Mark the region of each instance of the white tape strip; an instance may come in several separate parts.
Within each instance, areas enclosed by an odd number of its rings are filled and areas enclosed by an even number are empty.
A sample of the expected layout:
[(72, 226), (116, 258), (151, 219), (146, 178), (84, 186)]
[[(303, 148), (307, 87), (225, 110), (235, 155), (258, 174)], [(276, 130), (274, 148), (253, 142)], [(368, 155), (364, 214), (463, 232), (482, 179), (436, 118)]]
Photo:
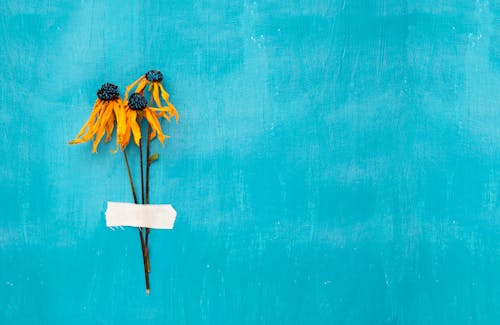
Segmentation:
[(176, 212), (171, 205), (167, 204), (155, 205), (146, 205), (129, 203), (115, 202), (108, 202), (106, 213), (106, 227), (113, 227), (123, 226), (142, 227), (164, 229), (173, 229), (176, 216)]

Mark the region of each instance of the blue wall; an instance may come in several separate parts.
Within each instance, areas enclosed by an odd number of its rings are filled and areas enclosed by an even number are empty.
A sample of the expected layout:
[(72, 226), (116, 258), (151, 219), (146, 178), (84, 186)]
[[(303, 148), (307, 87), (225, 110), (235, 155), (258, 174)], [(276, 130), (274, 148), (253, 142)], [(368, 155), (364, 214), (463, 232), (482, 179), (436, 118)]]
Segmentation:
[[(493, 1), (225, 1), (8, 1), (0, 3), (0, 188), (1, 206), (0, 239), (0, 324), (500, 324), (500, 113), (500, 6)], [(174, 231), (154, 231), (151, 238), (151, 295), (146, 298), (137, 230), (112, 231), (106, 228), (103, 214), (107, 200), (132, 201), (121, 156), (108, 153), (114, 146), (102, 147), (97, 155), (90, 155), (91, 145), (67, 146), (89, 115), (98, 87), (107, 80), (123, 87), (151, 68), (162, 69), (172, 100), (182, 116), (178, 124), (167, 125), (170, 138), (152, 170), (152, 203), (172, 203), (179, 212)], [(135, 165), (138, 150), (129, 151)]]

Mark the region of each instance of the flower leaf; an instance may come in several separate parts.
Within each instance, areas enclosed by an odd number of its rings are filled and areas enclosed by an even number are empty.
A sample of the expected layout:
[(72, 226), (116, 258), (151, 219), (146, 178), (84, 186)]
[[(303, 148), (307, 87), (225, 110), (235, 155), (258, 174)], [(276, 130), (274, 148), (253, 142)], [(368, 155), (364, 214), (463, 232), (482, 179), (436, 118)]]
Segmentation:
[(159, 158), (159, 154), (157, 153), (155, 153), (149, 157), (148, 162), (150, 164), (155, 161)]

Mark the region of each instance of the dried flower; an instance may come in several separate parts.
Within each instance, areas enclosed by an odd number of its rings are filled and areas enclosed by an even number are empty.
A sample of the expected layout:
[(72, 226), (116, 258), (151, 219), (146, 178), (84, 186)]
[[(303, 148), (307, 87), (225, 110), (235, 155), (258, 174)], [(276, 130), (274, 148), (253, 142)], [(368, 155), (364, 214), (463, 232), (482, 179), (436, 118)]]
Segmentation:
[(130, 136), (132, 132), (135, 144), (138, 146), (141, 138), (140, 123), (143, 117), (147, 120), (151, 128), (152, 132), (150, 136), (150, 140), (156, 136), (161, 143), (164, 144), (164, 139), (169, 137), (162, 132), (158, 114), (155, 109), (148, 106), (146, 98), (141, 94), (137, 93), (133, 93), (130, 97), (128, 101), (125, 101), (124, 118), (124, 126), (119, 125), (118, 130), (118, 142), (123, 150), (130, 142)]
[(118, 124), (123, 123), (123, 103), (119, 96), (118, 86), (110, 83), (104, 83), (96, 94), (98, 98), (95, 103), (90, 117), (78, 134), (75, 139), (69, 142), (69, 144), (80, 144), (92, 140), (93, 144), (92, 153), (97, 152), (97, 148), (102, 138), (106, 134), (105, 142), (108, 142), (111, 138), (116, 120)]
[(126, 88), (125, 97), (126, 101), (128, 98), (128, 93), (135, 87), (134, 93), (138, 93), (143, 94), (147, 86), (147, 90), (151, 95), (154, 101), (152, 108), (157, 112), (159, 117), (163, 117), (169, 120), (174, 116), (178, 122), (179, 116), (175, 108), (169, 100), (169, 95), (162, 85), (163, 75), (159, 70), (150, 70)]

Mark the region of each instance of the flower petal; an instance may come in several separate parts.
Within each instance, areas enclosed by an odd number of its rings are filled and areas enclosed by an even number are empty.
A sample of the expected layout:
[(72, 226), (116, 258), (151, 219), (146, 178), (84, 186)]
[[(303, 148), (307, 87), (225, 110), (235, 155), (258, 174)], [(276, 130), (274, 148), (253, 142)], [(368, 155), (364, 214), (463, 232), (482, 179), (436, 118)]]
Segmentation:
[(115, 118), (114, 114), (111, 114), (111, 116), (109, 120), (107, 121), (106, 130), (107, 136), (106, 134), (105, 142), (109, 142), (109, 141), (111, 138), (115, 123)]
[(136, 111), (132, 111), (131, 115), (130, 113), (131, 120), (127, 123), (129, 123), (133, 134), (135, 144), (139, 146), (139, 144), (141, 137), (141, 133), (139, 124), (137, 122), (137, 115)]
[[(102, 109), (103, 103), (99, 98), (95, 103), (90, 117), (81, 129), (75, 139), (70, 141), (69, 144), (76, 144), (81, 143), (87, 141), (91, 138), (93, 134), (88, 134), (93, 128), (96, 120)], [(84, 137), (87, 140), (83, 140)]]
[(159, 95), (159, 90), (158, 83), (154, 82), (156, 83), (153, 83), (153, 87), (152, 94), (154, 100), (157, 106), (157, 107), (161, 107), (161, 101)]
[(93, 142), (94, 143), (92, 151), (93, 153), (97, 152), (97, 148), (101, 140), (105, 133), (107, 124), (111, 117), (113, 117), (113, 111), (112, 102), (107, 104), (104, 112), (101, 116), (97, 131), (95, 138)]
[(133, 83), (126, 87), (126, 90), (124, 98), (126, 101), (128, 98), (128, 94), (133, 87), (140, 82), (140, 81), (145, 79), (145, 75), (142, 76), (135, 81)]
[(174, 106), (169, 102), (169, 96), (168, 92), (164, 89), (161, 83), (159, 85), (161, 92), (160, 90), (161, 95), (164, 100), (168, 105), (169, 109), (169, 112), (170, 116), (175, 116), (177, 122), (179, 118), (179, 117), (178, 113)]
[(158, 140), (163, 144), (164, 144), (164, 139), (168, 137), (169, 136), (164, 135), (161, 129), (161, 126), (154, 112), (150, 109), (146, 108), (143, 112), (145, 117), (151, 126), (153, 130), (157, 133)]
[(149, 82), (148, 80), (144, 78), (138, 85), (134, 92), (143, 94), (141, 93), (145, 90), (144, 89)]

